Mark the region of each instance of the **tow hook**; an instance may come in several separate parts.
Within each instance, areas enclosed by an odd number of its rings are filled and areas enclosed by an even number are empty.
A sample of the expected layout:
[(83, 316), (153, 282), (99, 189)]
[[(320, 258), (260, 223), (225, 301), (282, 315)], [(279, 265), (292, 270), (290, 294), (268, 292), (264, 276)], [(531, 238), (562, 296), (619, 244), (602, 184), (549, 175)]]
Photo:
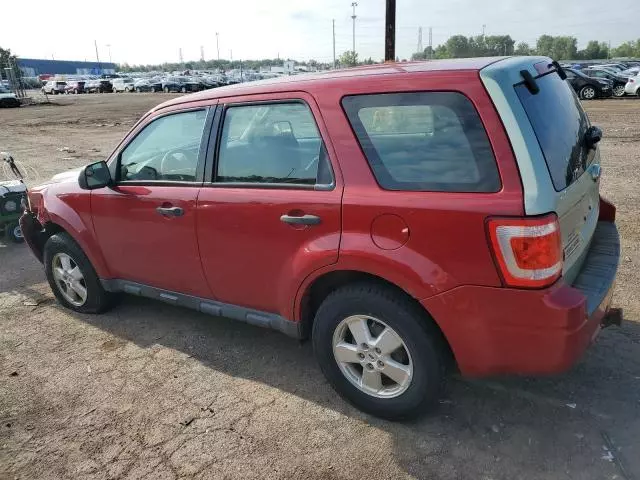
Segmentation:
[(620, 308), (610, 308), (603, 318), (601, 324), (603, 329), (613, 325), (617, 326), (621, 326), (623, 318), (623, 310)]

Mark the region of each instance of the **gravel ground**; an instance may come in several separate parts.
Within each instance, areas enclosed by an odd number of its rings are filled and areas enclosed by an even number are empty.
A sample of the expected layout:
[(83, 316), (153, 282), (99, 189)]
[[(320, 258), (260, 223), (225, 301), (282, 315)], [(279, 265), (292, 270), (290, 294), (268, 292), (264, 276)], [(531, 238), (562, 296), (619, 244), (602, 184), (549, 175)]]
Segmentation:
[[(327, 384), (314, 361), (311, 347), (270, 331), (126, 296), (116, 309), (102, 316), (81, 316), (58, 307), (46, 284), (42, 268), (25, 246), (0, 243), (0, 479), (30, 479), (304, 478), (309, 479), (413, 478), (430, 479), (640, 479), (640, 314), (639, 191), (640, 100), (595, 101), (585, 104), (593, 123), (603, 128), (603, 193), (616, 203), (624, 251), (614, 304), (625, 309), (625, 326), (605, 330), (580, 364), (563, 376), (542, 379), (504, 378), (476, 381), (454, 378), (434, 413), (411, 423), (392, 423), (368, 417), (341, 401)], [(10, 150), (25, 165), (31, 184), (53, 174), (106, 156), (142, 113), (169, 96), (156, 94), (105, 95), (54, 97), (55, 104), (0, 111), (0, 150)]]

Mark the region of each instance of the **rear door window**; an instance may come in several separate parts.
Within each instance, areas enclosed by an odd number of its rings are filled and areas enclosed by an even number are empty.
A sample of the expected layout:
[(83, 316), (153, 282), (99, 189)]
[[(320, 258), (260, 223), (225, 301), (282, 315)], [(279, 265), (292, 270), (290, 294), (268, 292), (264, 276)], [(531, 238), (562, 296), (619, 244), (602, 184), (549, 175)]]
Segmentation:
[(342, 103), (355, 134), (375, 176), (380, 186), (387, 190), (464, 192), (497, 192), (501, 186), (495, 159), (485, 130), (475, 108), (464, 95), (452, 92), (413, 92), (386, 94), (349, 96), (343, 99)]
[(535, 133), (547, 165), (554, 186), (557, 191), (562, 191), (577, 180), (591, 162), (595, 151), (586, 148), (584, 140), (585, 134), (590, 125), (589, 121), (576, 95), (570, 86), (554, 71), (536, 79), (540, 90), (536, 95), (532, 94), (523, 83), (515, 86), (516, 92), (526, 112)]
[(226, 108), (219, 150), (216, 183), (268, 184), (282, 184), (303, 186), (332, 185), (333, 179), (326, 150), (312, 113), (308, 106), (299, 100), (283, 103), (274, 103), (255, 105), (236, 105)]

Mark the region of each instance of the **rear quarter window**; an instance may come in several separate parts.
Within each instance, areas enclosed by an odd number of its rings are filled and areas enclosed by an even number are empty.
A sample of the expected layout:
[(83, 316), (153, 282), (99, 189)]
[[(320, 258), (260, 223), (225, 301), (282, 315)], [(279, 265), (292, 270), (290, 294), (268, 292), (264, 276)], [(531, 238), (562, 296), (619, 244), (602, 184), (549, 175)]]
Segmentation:
[(485, 130), (475, 108), (464, 95), (453, 92), (412, 92), (385, 94), (349, 96), (341, 100), (344, 110), (377, 181), (382, 188), (390, 190), (460, 192), (497, 192), (502, 187), (493, 153)]

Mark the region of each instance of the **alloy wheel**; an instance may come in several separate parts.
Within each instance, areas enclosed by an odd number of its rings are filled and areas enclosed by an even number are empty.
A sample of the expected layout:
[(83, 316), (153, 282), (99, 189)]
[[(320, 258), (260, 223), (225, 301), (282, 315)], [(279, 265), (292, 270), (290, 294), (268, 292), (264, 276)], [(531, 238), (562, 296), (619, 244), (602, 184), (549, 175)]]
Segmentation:
[(61, 294), (68, 302), (77, 307), (83, 306), (87, 299), (87, 285), (83, 274), (78, 265), (71, 256), (65, 253), (57, 253), (52, 260), (52, 271), (55, 282), (58, 289)]
[(343, 375), (357, 388), (361, 391), (376, 398), (391, 398), (399, 396), (407, 390), (411, 384), (413, 373), (413, 363), (406, 344), (395, 330), (379, 319), (365, 315), (355, 315), (346, 318), (336, 327), (333, 337), (333, 351), (334, 357)]

